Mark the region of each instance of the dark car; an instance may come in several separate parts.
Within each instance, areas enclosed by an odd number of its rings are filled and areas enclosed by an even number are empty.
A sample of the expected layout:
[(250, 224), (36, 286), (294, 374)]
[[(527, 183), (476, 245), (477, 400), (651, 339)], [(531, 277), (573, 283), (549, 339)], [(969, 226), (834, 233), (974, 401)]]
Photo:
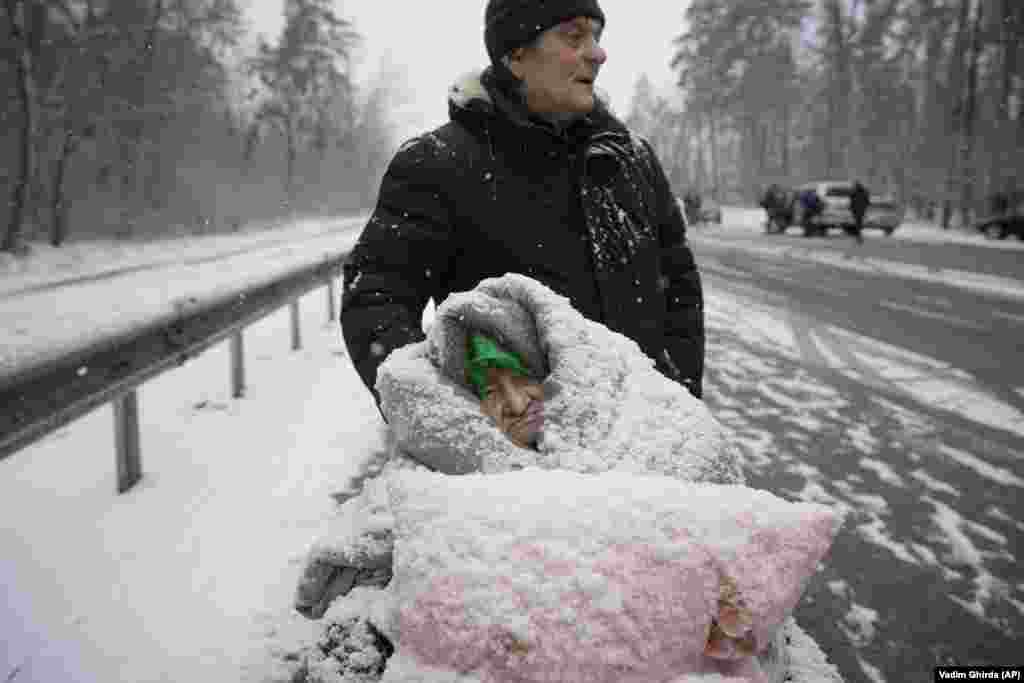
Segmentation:
[(975, 229), (985, 235), (990, 239), (1004, 239), (1011, 235), (1015, 235), (1020, 239), (1024, 240), (1024, 191), (1020, 190), (995, 192), (989, 199), (990, 205), (989, 213), (975, 222)]
[(1003, 215), (988, 216), (978, 221), (974, 227), (990, 239), (1005, 239), (1009, 236), (1014, 235), (1019, 239), (1024, 240), (1024, 213), (1012, 213)]

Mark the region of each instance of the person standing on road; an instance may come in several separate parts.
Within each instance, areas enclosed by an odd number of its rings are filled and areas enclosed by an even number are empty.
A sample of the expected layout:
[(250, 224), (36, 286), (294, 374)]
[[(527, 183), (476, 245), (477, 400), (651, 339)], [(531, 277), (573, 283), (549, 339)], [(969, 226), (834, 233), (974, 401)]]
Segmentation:
[(859, 244), (863, 244), (863, 234), (864, 218), (867, 210), (870, 204), (870, 194), (866, 187), (859, 181), (855, 181), (850, 198), (850, 208), (854, 221), (854, 237)]
[(701, 397), (705, 339), (701, 280), (686, 238), (686, 223), (663, 169), (648, 142), (631, 133), (594, 93), (594, 84), (608, 56), (600, 44), (606, 18), (597, 0), (491, 0), (486, 4), (484, 39), (491, 65), (460, 79), (449, 90), (449, 122), (400, 146), (383, 178), (376, 208), (345, 265), (341, 325), (348, 352), (364, 383), (380, 402), (375, 386), (378, 366), (392, 350), (423, 339), (421, 316), (429, 298), (440, 304), (451, 292), (472, 290), (482, 279), (514, 272), (536, 279), (567, 298), (583, 315), (633, 339), (664, 374)]
[(700, 194), (695, 190), (690, 190), (684, 195), (683, 202), (685, 213), (685, 218), (688, 225), (696, 226), (700, 222), (701, 217), (700, 213), (702, 205), (702, 200)]
[(799, 192), (797, 200), (800, 204), (802, 210), (801, 223), (804, 229), (806, 235), (813, 234), (815, 228), (813, 220), (823, 211), (823, 203), (816, 190), (812, 188), (808, 188)]
[(784, 218), (785, 203), (784, 205), (784, 192), (781, 186), (776, 183), (772, 183), (766, 190), (759, 203), (766, 213), (766, 232), (783, 232), (788, 222)]

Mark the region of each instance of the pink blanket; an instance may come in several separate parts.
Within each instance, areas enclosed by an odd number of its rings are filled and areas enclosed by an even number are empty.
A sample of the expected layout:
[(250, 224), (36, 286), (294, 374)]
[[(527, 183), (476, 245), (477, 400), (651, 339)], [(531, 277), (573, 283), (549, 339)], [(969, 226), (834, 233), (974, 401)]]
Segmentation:
[(399, 652), (430, 670), (471, 675), (486, 683), (645, 683), (677, 681), (687, 674), (712, 673), (753, 681), (761, 680), (754, 656), (724, 662), (704, 655), (713, 621), (723, 619), (722, 587), (726, 582), (737, 590), (749, 622), (748, 641), (763, 647), (795, 606), (806, 582), (829, 547), (841, 519), (826, 506), (788, 502), (768, 493), (741, 486), (684, 483), (667, 477), (614, 473), (590, 474), (530, 469), (506, 474), (453, 477), (423, 472), (399, 472), (389, 475), (388, 484), (395, 523), (395, 590)]

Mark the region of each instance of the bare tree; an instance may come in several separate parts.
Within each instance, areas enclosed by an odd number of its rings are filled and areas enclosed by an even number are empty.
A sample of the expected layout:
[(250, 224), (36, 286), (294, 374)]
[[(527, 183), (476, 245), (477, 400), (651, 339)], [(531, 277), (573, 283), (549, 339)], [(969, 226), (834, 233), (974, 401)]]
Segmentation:
[(965, 57), (967, 52), (969, 7), (971, 0), (960, 0), (955, 29), (955, 41), (948, 68), (949, 79), (948, 110), (948, 135), (956, 142), (952, 147), (946, 173), (945, 190), (943, 197), (941, 222), (944, 229), (950, 229), (953, 210), (953, 200), (959, 175), (958, 167), (962, 158), (964, 100), (964, 81), (963, 74)]
[[(990, 15), (997, 52), (998, 69), (994, 75), (994, 124), (990, 130), (987, 150), (989, 157), (989, 177), (992, 191), (1008, 197), (1014, 189), (1014, 183), (1024, 172), (1024, 165), (1020, 160), (1024, 150), (1024, 124), (1015, 126), (1012, 118), (1015, 102), (1022, 96), (1021, 87), (1024, 76), (1021, 56), (1024, 51), (1024, 7), (1014, 0), (1000, 0), (997, 11)], [(1018, 114), (1020, 122), (1024, 122), (1024, 118)]]
[(40, 12), (33, 10), (34, 5), (27, 0), (5, 0), (7, 32), (11, 42), (11, 57), (16, 75), (18, 100), (21, 111), (18, 148), (19, 166), (13, 185), (10, 203), (11, 213), (0, 251), (14, 252), (21, 248), (24, 217), (28, 207), (30, 184), (35, 174), (36, 161), (33, 146), (38, 118), (34, 60), (39, 48)]
[(675, 105), (666, 97), (656, 91), (646, 74), (641, 74), (634, 87), (634, 93), (625, 122), (633, 130), (648, 139), (660, 161), (675, 192), (681, 195), (692, 182), (689, 166), (690, 127), (687, 123), (686, 114), (680, 106)]
[(766, 178), (789, 174), (789, 152), (779, 140), (789, 138), (792, 116), (792, 102), (796, 97), (797, 67), (793, 52), (794, 36), (810, 5), (804, 0), (782, 0), (772, 3), (718, 2), (711, 0), (697, 0), (687, 10), (688, 30), (677, 38), (671, 65), (679, 74), (679, 85), (686, 93), (686, 113), (701, 125), (711, 163), (711, 183), (715, 195), (725, 190), (724, 185), (738, 183), (748, 191)]
[(961, 200), (960, 204), (962, 227), (968, 227), (973, 213), (973, 204), (976, 170), (974, 163), (975, 127), (978, 87), (978, 61), (981, 48), (980, 34), (983, 17), (983, 3), (979, 2), (975, 6), (974, 17), (971, 23), (966, 89), (964, 96), (961, 137), (959, 148), (961, 156), (959, 161), (961, 193)]

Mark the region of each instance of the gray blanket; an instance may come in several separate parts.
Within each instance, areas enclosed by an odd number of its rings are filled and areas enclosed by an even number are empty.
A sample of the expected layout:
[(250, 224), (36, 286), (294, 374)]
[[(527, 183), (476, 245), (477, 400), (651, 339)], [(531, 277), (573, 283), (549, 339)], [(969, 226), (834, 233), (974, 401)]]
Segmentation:
[[(400, 452), (429, 468), (446, 473), (499, 472), (527, 465), (592, 472), (620, 469), (648, 473), (655, 472), (694, 482), (743, 483), (738, 457), (726, 441), (722, 429), (703, 404), (680, 385), (662, 376), (635, 342), (585, 318), (566, 299), (526, 276), (510, 274), (481, 282), (473, 291), (450, 295), (438, 308), (426, 341), (395, 350), (380, 367), (377, 382), (382, 408)], [(544, 383), (545, 426), (536, 451), (516, 447), (480, 409), (480, 401), (464, 381), (467, 338), (473, 332), (490, 335), (502, 346), (519, 353), (531, 376)]]
[[(372, 570), (391, 564), (390, 516), (382, 487), (362, 484), (390, 468), (423, 467), (449, 474), (496, 473), (527, 466), (595, 473), (615, 469), (667, 475), (688, 481), (730, 484), (745, 483), (740, 464), (721, 427), (702, 402), (678, 384), (662, 376), (635, 342), (583, 317), (565, 299), (534, 280), (514, 273), (481, 282), (473, 291), (452, 295), (439, 306), (425, 341), (394, 350), (379, 368), (376, 386), (387, 423), (387, 452), (378, 452), (359, 467), (345, 494), (355, 496), (342, 506), (327, 535), (310, 549), (309, 565), (352, 566)], [(545, 393), (545, 424), (537, 451), (516, 447), (481, 410), (481, 402), (464, 380), (467, 339), (473, 331), (491, 336), (503, 347), (518, 352), (532, 377), (543, 382)], [(771, 683), (841, 683), (840, 677), (813, 640), (790, 617), (759, 659)]]

